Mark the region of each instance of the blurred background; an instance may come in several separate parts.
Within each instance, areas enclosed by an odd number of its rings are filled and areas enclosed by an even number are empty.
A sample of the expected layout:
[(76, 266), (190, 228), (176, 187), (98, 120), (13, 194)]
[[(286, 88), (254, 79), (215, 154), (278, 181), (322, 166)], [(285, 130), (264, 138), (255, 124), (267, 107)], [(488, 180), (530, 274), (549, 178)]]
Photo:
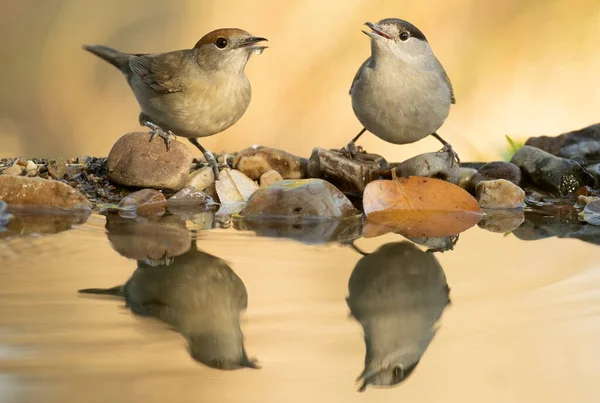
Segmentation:
[[(307, 157), (315, 146), (328, 148), (344, 146), (361, 128), (352, 111), (348, 89), (357, 69), (370, 52), (368, 38), (361, 33), (362, 23), (396, 16), (410, 21), (423, 30), (454, 85), (457, 101), (439, 134), (451, 142), (464, 160), (498, 159), (507, 147), (506, 134), (517, 140), (540, 134), (552, 135), (600, 122), (600, 2), (596, 0), (504, 0), (499, 2), (470, 0), (350, 0), (340, 1), (310, 0), (296, 1), (262, 0), (245, 1), (221, 0), (105, 0), (101, 1), (57, 0), (0, 0), (0, 157), (14, 156), (37, 157), (90, 155), (105, 157), (116, 140), (123, 134), (141, 129), (138, 124), (138, 106), (123, 77), (115, 68), (80, 49), (82, 44), (103, 44), (128, 52), (161, 52), (192, 47), (203, 34), (220, 27), (237, 27), (270, 39), (269, 48), (261, 56), (253, 56), (246, 70), (253, 87), (253, 100), (243, 119), (226, 131), (201, 142), (212, 151), (236, 151), (255, 144), (280, 148)], [(432, 137), (408, 146), (391, 146), (372, 135), (365, 135), (359, 143), (369, 151), (383, 154), (389, 161), (399, 161), (416, 154), (441, 148)]]

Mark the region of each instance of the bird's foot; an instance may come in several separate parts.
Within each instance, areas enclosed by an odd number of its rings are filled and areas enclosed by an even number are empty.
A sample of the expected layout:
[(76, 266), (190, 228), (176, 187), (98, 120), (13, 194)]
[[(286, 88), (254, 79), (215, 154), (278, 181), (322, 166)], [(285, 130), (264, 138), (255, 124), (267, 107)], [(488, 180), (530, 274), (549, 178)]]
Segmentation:
[(366, 153), (365, 152), (361, 146), (357, 146), (355, 142), (351, 141), (344, 147), (339, 150), (340, 153), (350, 159), (356, 159), (358, 155), (358, 154), (362, 153)]
[(153, 141), (155, 137), (160, 137), (165, 141), (166, 148), (168, 152), (170, 148), (171, 136), (175, 137), (174, 133), (170, 131), (166, 131), (157, 125), (148, 121), (144, 121), (143, 125), (151, 129), (149, 142)]
[(441, 150), (438, 152), (445, 153), (446, 153), (450, 155), (452, 159), (451, 162), (451, 167), (453, 167), (455, 162), (460, 166), (461, 161), (458, 155), (451, 145), (449, 144), (445, 144)]

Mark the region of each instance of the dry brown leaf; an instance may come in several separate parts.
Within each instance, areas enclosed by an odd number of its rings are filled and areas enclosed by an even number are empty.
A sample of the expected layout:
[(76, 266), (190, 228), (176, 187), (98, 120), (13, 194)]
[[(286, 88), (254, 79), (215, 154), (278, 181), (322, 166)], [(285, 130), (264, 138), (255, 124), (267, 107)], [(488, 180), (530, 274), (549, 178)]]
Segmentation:
[(363, 195), (363, 207), (369, 223), (383, 228), (376, 229), (371, 226), (367, 226), (369, 236), (393, 231), (409, 237), (438, 237), (454, 235), (464, 231), (478, 223), (483, 214), (476, 200), (468, 192), (457, 186), (441, 180), (423, 177), (411, 177), (392, 180), (378, 180), (368, 184)]

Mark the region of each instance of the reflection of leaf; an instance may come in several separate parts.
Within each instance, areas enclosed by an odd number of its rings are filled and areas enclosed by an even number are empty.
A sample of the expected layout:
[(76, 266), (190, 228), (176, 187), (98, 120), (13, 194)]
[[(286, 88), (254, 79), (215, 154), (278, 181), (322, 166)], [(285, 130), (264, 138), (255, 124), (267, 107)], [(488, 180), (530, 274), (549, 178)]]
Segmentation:
[(583, 211), (579, 214), (579, 218), (584, 221), (590, 224), (596, 225), (600, 225), (600, 199), (587, 204)]
[[(454, 235), (466, 230), (479, 222), (483, 214), (477, 202), (468, 192), (457, 186), (441, 180), (422, 177), (412, 177), (393, 180), (378, 180), (368, 184), (363, 195), (363, 207), (368, 220), (371, 225), (365, 228), (367, 236), (375, 236), (392, 230), (406, 236), (419, 237), (440, 237)], [(374, 228), (373, 225), (384, 228)]]

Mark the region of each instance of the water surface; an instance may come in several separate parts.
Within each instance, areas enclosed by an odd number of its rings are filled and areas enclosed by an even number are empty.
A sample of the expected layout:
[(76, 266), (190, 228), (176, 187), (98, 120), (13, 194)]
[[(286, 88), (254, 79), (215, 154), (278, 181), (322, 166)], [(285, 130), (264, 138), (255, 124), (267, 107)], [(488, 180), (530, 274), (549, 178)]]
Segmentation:
[[(257, 236), (254, 232), (219, 228), (207, 230), (202, 216), (186, 222), (174, 216), (133, 225), (129, 221), (93, 215), (84, 223), (73, 222), (72, 229), (51, 235), (6, 236), (0, 240), (0, 403), (42, 402), (351, 402), (355, 401), (476, 402), (596, 402), (600, 392), (600, 249), (591, 242), (553, 237), (528, 241), (474, 227), (461, 235), (453, 250), (432, 253), (396, 234), (354, 241), (356, 249), (345, 243), (303, 243), (292, 239)], [(391, 388), (368, 387), (362, 395), (357, 377), (378, 359), (391, 370), (371, 378), (373, 382), (403, 381)], [(77, 293), (80, 289), (107, 288), (125, 284), (130, 279), (127, 305), (124, 298)], [(366, 342), (370, 352), (365, 363)]]

